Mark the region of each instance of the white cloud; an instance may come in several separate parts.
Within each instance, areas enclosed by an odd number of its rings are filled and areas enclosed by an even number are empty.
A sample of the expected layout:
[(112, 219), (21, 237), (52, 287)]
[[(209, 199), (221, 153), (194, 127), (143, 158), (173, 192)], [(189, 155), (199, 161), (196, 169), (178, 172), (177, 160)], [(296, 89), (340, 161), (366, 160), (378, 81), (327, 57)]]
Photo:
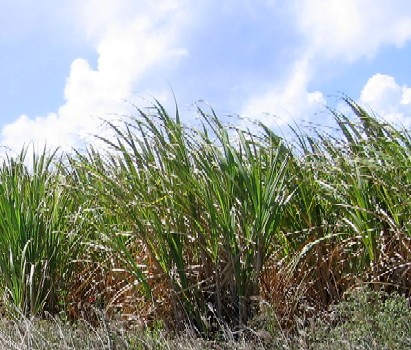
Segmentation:
[(134, 22), (137, 18), (150, 20), (151, 28), (157, 28), (168, 22), (173, 22), (181, 20), (182, 11), (184, 10), (185, 0), (154, 0), (150, 1), (134, 0), (85, 0), (71, 0), (74, 11), (69, 11), (75, 18), (83, 35), (92, 40), (100, 39), (106, 35), (106, 32), (117, 26), (120, 26)]
[(186, 51), (178, 46), (177, 39), (184, 20), (185, 13), (179, 2), (163, 1), (152, 1), (148, 6), (137, 8), (136, 4), (143, 2), (129, 1), (120, 2), (109, 0), (103, 2), (91, 0), (78, 4), (81, 14), (79, 22), (83, 24), (91, 40), (95, 40), (98, 57), (97, 68), (93, 69), (88, 61), (80, 58), (73, 61), (64, 91), (65, 103), (57, 112), (45, 116), (33, 118), (24, 115), (2, 129), (2, 144), (14, 149), (20, 149), (22, 144), (32, 141), (36, 143), (47, 143), (50, 147), (61, 146), (66, 150), (75, 145), (78, 140), (96, 132), (102, 117), (107, 119), (110, 115), (124, 113), (128, 107), (123, 101), (133, 101), (136, 85), (152, 68), (161, 69), (161, 65), (178, 60)]
[(308, 62), (307, 60), (302, 60), (295, 63), (291, 75), (283, 85), (274, 87), (262, 95), (251, 98), (246, 104), (243, 109), (242, 115), (249, 117), (251, 116), (263, 122), (267, 125), (282, 125), (290, 123), (299, 119), (311, 119), (314, 114), (323, 108), (326, 102), (322, 93), (318, 91), (308, 92), (308, 84), (310, 80)]
[[(295, 22), (303, 40), (298, 49), (296, 57), (290, 75), (262, 94), (253, 96), (246, 102), (243, 111), (246, 115), (252, 112), (260, 112), (259, 119), (267, 123), (273, 120), (270, 116), (260, 114), (265, 111), (283, 117), (275, 122), (281, 124), (297, 119), (314, 120), (316, 112), (323, 110), (326, 103), (323, 93), (319, 91), (310, 91), (309, 86), (316, 74), (321, 74), (321, 67), (323, 63), (335, 60), (351, 63), (363, 57), (371, 58), (385, 45), (401, 47), (411, 38), (411, 3), (406, 0), (394, 0), (387, 4), (381, 1), (367, 0), (296, 0), (290, 3), (291, 21)], [(398, 103), (411, 100), (411, 92), (404, 92)]]
[(411, 37), (411, 18), (409, 14), (411, 10), (411, 3), (407, 0), (393, 0), (388, 3), (382, 1), (368, 0), (307, 0), (299, 1), (293, 3), (299, 29), (307, 41), (307, 50), (315, 54), (318, 59), (327, 59), (334, 58), (346, 60), (351, 62), (362, 57), (373, 57), (382, 46), (386, 45), (403, 46)]
[(3, 140), (5, 145), (16, 151), (18, 151), (24, 143), (27, 147), (30, 139), (35, 140), (39, 134), (43, 142), (47, 140), (47, 145), (60, 145), (66, 148), (71, 146), (71, 138), (65, 127), (64, 123), (61, 122), (56, 114), (49, 114), (48, 116), (31, 119), (25, 115), (20, 116), (14, 123), (5, 126), (2, 132), (4, 137)]
[(405, 126), (411, 126), (411, 88), (406, 85), (399, 85), (392, 76), (380, 74), (376, 74), (370, 78), (362, 89), (359, 101), (361, 104), (368, 105), (372, 110), (374, 112), (384, 118), (385, 120), (401, 124)]
[[(232, 34), (237, 32), (225, 26), (232, 24), (213, 22), (213, 26), (209, 26), (208, 18), (223, 8), (227, 12), (236, 5), (239, 12), (234, 17), (240, 20), (243, 15), (249, 16), (252, 8), (257, 12), (252, 15), (257, 17), (260, 10), (277, 12), (290, 17), (281, 21), (295, 28), (299, 35), (291, 38), (292, 44), (283, 51), (295, 52), (294, 59), (284, 62), (283, 75), (259, 94), (249, 95), (252, 88), (244, 88), (243, 105), (238, 106), (242, 115), (254, 117), (268, 124), (283, 124), (295, 120), (313, 120), (315, 113), (324, 109), (325, 97), (322, 92), (310, 88), (316, 75), (321, 74), (321, 65), (336, 60), (349, 63), (364, 57), (373, 57), (385, 45), (402, 47), (411, 37), (411, 3), (407, 0), (393, 0), (388, 3), (372, 0), (292, 0), (285, 5), (277, 1), (265, 0), (266, 6), (259, 6), (250, 1), (244, 1), (248, 12), (238, 9), (238, 2), (228, 1), (222, 5), (219, 1), (157, 0), (150, 1), (134, 0), (72, 0), (64, 1), (68, 19), (73, 19), (73, 31), (82, 36), (98, 53), (97, 65), (80, 58), (73, 61), (64, 91), (65, 103), (54, 113), (38, 117), (24, 115), (2, 129), (2, 143), (17, 149), (27, 141), (46, 142), (50, 146), (62, 146), (66, 149), (76, 144), (78, 140), (96, 132), (100, 117), (106, 117), (115, 113), (128, 113), (128, 107), (124, 100), (133, 101), (137, 93), (150, 91), (155, 97), (164, 96), (163, 91), (156, 91), (154, 85), (142, 87), (138, 84), (147, 81), (155, 74), (164, 80), (168, 78), (166, 71), (188, 52), (184, 47), (191, 43), (182, 43), (183, 39), (195, 41), (194, 32), (202, 38), (200, 31), (208, 30), (219, 35), (202, 36), (224, 44), (224, 29)], [(411, 90), (405, 86), (400, 86), (393, 80), (372, 77), (364, 88), (360, 99), (377, 109), (389, 113), (405, 113), (411, 101)], [(231, 63), (227, 57), (221, 57), (222, 67), (212, 67), (208, 62), (219, 62), (213, 55), (229, 56), (222, 52), (207, 52), (207, 42), (192, 43), (193, 50), (200, 50), (202, 55), (185, 62), (213, 79), (220, 73), (235, 84), (237, 71), (222, 72)], [(187, 86), (200, 86), (202, 82), (191, 84), (196, 78), (194, 69), (189, 67), (187, 76), (182, 79), (186, 86), (181, 88), (188, 90)], [(267, 86), (267, 79), (272, 78), (271, 72), (267, 72), (267, 77), (260, 75), (248, 86)], [(253, 67), (247, 66), (244, 70), (244, 76), (253, 77)], [(260, 35), (257, 39), (271, 46), (266, 33)], [(263, 57), (265, 52), (262, 44), (256, 46)], [(238, 34), (238, 44), (241, 52), (243, 38)], [(206, 86), (218, 86), (220, 82), (216, 79)], [(193, 96), (201, 99), (209, 96)], [(379, 99), (378, 94), (386, 96)], [(277, 57), (272, 57), (274, 63)]]

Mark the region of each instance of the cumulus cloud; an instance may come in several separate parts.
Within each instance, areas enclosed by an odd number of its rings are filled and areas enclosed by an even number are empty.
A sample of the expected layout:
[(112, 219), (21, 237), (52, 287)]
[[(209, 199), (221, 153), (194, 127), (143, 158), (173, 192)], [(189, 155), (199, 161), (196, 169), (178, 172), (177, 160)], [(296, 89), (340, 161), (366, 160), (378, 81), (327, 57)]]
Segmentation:
[[(150, 2), (150, 6), (142, 7), (137, 10), (135, 1), (125, 1), (121, 3), (114, 1), (99, 2), (91, 0), (78, 4), (81, 14), (79, 23), (84, 25), (87, 34), (91, 40), (95, 40), (98, 57), (97, 66), (94, 70), (87, 60), (79, 58), (72, 62), (69, 76), (64, 90), (65, 104), (59, 108), (57, 112), (44, 116), (32, 118), (24, 115), (2, 129), (2, 144), (14, 149), (20, 149), (21, 145), (28, 142), (45, 143), (51, 147), (60, 146), (67, 150), (87, 136), (96, 133), (97, 127), (101, 122), (100, 117), (107, 118), (111, 115), (124, 113), (127, 108), (125, 100), (132, 101), (136, 84), (143, 78), (146, 73), (155, 67), (160, 70), (161, 65), (173, 61), (186, 54), (186, 50), (178, 46), (176, 38), (184, 17), (184, 10), (178, 6), (179, 2), (161, 1)], [(154, 9), (155, 3), (159, 7)], [(132, 17), (130, 13), (137, 14)]]
[[(313, 87), (324, 63), (330, 66), (335, 62), (348, 64), (365, 57), (372, 57), (385, 46), (402, 47), (411, 37), (411, 3), (406, 0), (393, 0), (388, 4), (371, 0), (292, 0), (285, 3), (267, 0), (257, 5), (246, 0), (246, 11), (234, 1), (226, 1), (223, 6), (219, 1), (195, 2), (184, 0), (156, 0), (150, 1), (124, 0), (72, 0), (64, 2), (69, 18), (73, 17), (73, 31), (82, 36), (96, 50), (98, 57), (96, 64), (80, 58), (73, 61), (64, 91), (65, 103), (53, 113), (38, 117), (24, 115), (1, 130), (2, 143), (17, 149), (30, 140), (68, 149), (81, 139), (95, 133), (101, 117), (106, 118), (113, 114), (129, 114), (129, 108), (124, 99), (133, 102), (137, 93), (152, 94), (157, 97), (164, 96), (164, 88), (160, 91), (153, 85), (146, 84), (154, 75), (164, 80), (172, 76), (172, 84), (178, 84), (179, 96), (209, 99), (209, 95), (193, 96), (190, 90), (208, 87), (209, 91), (197, 91), (235, 102), (242, 115), (259, 119), (272, 126), (298, 120), (313, 120), (326, 103), (324, 93)], [(363, 89), (361, 100), (377, 110), (405, 115), (411, 99), (411, 91), (405, 86), (373, 76)], [(287, 26), (287, 38), (291, 37), (292, 43), (280, 43), (285, 46), (270, 50), (265, 45), (275, 46), (276, 34)], [(169, 68), (177, 66), (183, 56), (190, 56), (180, 70)], [(258, 27), (257, 38), (248, 30), (248, 26)], [(277, 64), (282, 66), (275, 73), (262, 71), (266, 68), (274, 71)], [(237, 24), (247, 16), (247, 26)], [(384, 93), (384, 104), (375, 96)], [(265, 29), (273, 21), (279, 26)], [(235, 8), (235, 16), (226, 15)], [(256, 18), (265, 25), (256, 25)], [(224, 91), (230, 90), (225, 96)]]
[(298, 119), (311, 119), (313, 114), (319, 111), (326, 103), (325, 96), (319, 91), (308, 92), (308, 84), (310, 79), (307, 59), (295, 63), (290, 76), (282, 86), (276, 86), (259, 96), (255, 96), (248, 101), (244, 107), (242, 114), (245, 116), (260, 120), (267, 125), (280, 125), (288, 124)]
[[(363, 57), (371, 58), (376, 55), (381, 48), (388, 45), (398, 47), (402, 46), (411, 39), (411, 19), (408, 14), (411, 10), (411, 3), (406, 0), (392, 0), (389, 5), (371, 0), (295, 0), (290, 3), (290, 20), (295, 23), (302, 40), (299, 47), (289, 75), (260, 95), (251, 96), (245, 104), (244, 113), (260, 111), (267, 111), (283, 117), (277, 123), (286, 123), (290, 119), (314, 119), (317, 112), (321, 111), (326, 103), (323, 93), (319, 91), (310, 91), (309, 87), (317, 74), (321, 74), (321, 68), (323, 64), (337, 61), (347, 63), (351, 63)], [(400, 100), (390, 99), (394, 103), (411, 99), (411, 93), (403, 92), (404, 96)], [(266, 123), (270, 120), (268, 116), (260, 116)], [(370, 79), (371, 83), (376, 79)]]
[(364, 86), (361, 92), (359, 102), (362, 104), (370, 106), (371, 110), (385, 119), (385, 120), (400, 124), (408, 127), (411, 126), (411, 88), (404, 84), (402, 85), (398, 84), (392, 76), (381, 74), (376, 74), (370, 78)]
[(294, 10), (298, 27), (307, 40), (307, 50), (316, 55), (318, 59), (340, 59), (352, 62), (361, 57), (373, 57), (382, 46), (386, 45), (403, 46), (411, 37), (411, 19), (409, 15), (411, 8), (411, 3), (406, 0), (393, 0), (388, 4), (381, 1), (367, 0), (331, 0), (327, 1), (319, 0), (293, 1)]

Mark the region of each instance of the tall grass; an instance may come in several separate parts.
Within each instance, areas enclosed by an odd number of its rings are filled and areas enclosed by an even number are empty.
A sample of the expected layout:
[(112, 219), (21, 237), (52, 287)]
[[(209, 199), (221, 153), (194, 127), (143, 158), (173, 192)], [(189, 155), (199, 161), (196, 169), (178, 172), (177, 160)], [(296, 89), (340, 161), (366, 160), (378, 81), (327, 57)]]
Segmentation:
[(372, 115), (351, 100), (345, 99), (353, 112), (352, 118), (332, 110), (339, 129), (333, 134), (325, 134), (319, 129), (315, 135), (298, 134), (300, 158), (295, 158), (296, 164), (293, 168), (298, 180), (296, 195), (288, 208), (289, 217), (283, 228), (288, 233), (293, 251), (291, 251), (294, 281), (305, 281), (299, 284), (294, 283), (290, 288), (295, 291), (297, 287), (301, 290), (302, 299), (317, 306), (323, 307), (342, 300), (345, 292), (359, 283), (371, 283), (375, 289), (400, 290), (409, 294), (408, 278), (410, 271), (410, 224), (409, 217), (411, 205), (410, 198), (410, 135), (407, 130), (396, 128)]
[(377, 288), (409, 288), (403, 277), (409, 274), (409, 164), (410, 138), (408, 132), (388, 125), (347, 99), (354, 114), (351, 118), (332, 110), (339, 130), (327, 135), (320, 130), (307, 135), (300, 131), (296, 133), (298, 144), (291, 146), (262, 124), (252, 132), (246, 129), (227, 128), (212, 110), (208, 113), (198, 110), (203, 122), (202, 129), (190, 129), (181, 122), (178, 112), (172, 118), (157, 101), (150, 110), (138, 110), (136, 115), (120, 125), (108, 124), (117, 137), (103, 140), (110, 150), (99, 152), (90, 148), (88, 154), (78, 154), (72, 165), (83, 177), (78, 180), (88, 197), (93, 199), (93, 211), (99, 224), (99, 245), (114, 269), (121, 272), (127, 282), (118, 290), (115, 298), (120, 299), (123, 292), (128, 297), (135, 294), (145, 297), (146, 311), (177, 327), (189, 322), (200, 331), (206, 333), (218, 327), (221, 319), (233, 326), (243, 326), (255, 313), (262, 297), (272, 302), (283, 317), (291, 319), (307, 302), (311, 311), (344, 299), (344, 293), (358, 283), (371, 283)]
[[(138, 117), (132, 119), (121, 127), (110, 124), (117, 136), (116, 141), (104, 140), (113, 150), (103, 156), (92, 151), (81, 162), (93, 177), (94, 189), (105, 207), (130, 228), (130, 232), (115, 232), (109, 234), (107, 241), (142, 286), (148, 297), (158, 299), (165, 298), (164, 303), (156, 308), (166, 307), (174, 319), (182, 324), (189, 321), (202, 332), (214, 328), (216, 320), (225, 319), (228, 323), (244, 324), (252, 314), (251, 299), (259, 294), (259, 279), (264, 266), (272, 251), (272, 241), (277, 238), (284, 209), (290, 193), (286, 187), (286, 173), (289, 151), (267, 128), (258, 138), (240, 130), (235, 130), (231, 136), (214, 114), (207, 115), (200, 110), (204, 121), (204, 129), (200, 131), (186, 129), (179, 119), (178, 112), (174, 119), (159, 104), (155, 104), (154, 114), (148, 114), (140, 110)], [(137, 264), (137, 257), (132, 254), (137, 248), (147, 252), (146, 260)], [(150, 282), (157, 275), (157, 287)], [(158, 290), (158, 283), (166, 290)]]
[(85, 305), (106, 311), (136, 314), (145, 322), (154, 323), (159, 320), (170, 327), (183, 330), (189, 324), (206, 336), (226, 325), (235, 328), (244, 327), (257, 314), (262, 303), (271, 303), (283, 324), (292, 327), (296, 316), (311, 316), (344, 299), (347, 292), (359, 284), (371, 284), (374, 289), (396, 290), (408, 294), (410, 289), (411, 139), (409, 131), (384, 122), (346, 98), (352, 113), (350, 117), (332, 110), (338, 128), (329, 135), (318, 129), (313, 132), (295, 131), (296, 144), (283, 140), (262, 123), (250, 130), (226, 126), (213, 111), (197, 110), (203, 124), (197, 129), (188, 127), (181, 121), (178, 111), (172, 116), (156, 101), (150, 109), (137, 109), (136, 115), (117, 124), (108, 123), (114, 138), (98, 138), (106, 145), (106, 149), (89, 149), (66, 157), (64, 166), (55, 153), (33, 155), (32, 166), (27, 165), (27, 148), (18, 158), (6, 157), (0, 171), (0, 283), (6, 299), (28, 314), (55, 310), (66, 301), (66, 308), (73, 317), (83, 317)]
[(12, 309), (16, 308), (25, 314), (36, 314), (45, 310), (55, 312), (59, 307), (58, 303), (62, 300), (72, 273), (72, 260), (76, 259), (80, 251), (79, 234), (77, 230), (76, 205), (64, 186), (64, 180), (59, 161), (55, 151), (48, 154), (46, 150), (38, 155), (33, 152), (32, 158), (28, 159), (29, 148), (24, 148), (17, 157), (6, 156), (0, 167), (0, 272), (1, 289), (5, 302), (5, 306), (12, 304)]

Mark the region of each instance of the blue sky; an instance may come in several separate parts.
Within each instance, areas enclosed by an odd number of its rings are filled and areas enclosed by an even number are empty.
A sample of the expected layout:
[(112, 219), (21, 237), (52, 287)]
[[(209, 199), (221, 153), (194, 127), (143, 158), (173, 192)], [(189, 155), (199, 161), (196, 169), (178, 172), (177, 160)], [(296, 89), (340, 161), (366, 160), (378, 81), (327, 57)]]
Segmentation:
[(133, 114), (132, 104), (147, 106), (151, 97), (157, 98), (172, 110), (173, 103), (170, 85), (185, 116), (190, 119), (193, 102), (205, 99), (220, 115), (235, 114), (262, 121), (271, 126), (312, 122), (325, 125), (330, 123), (329, 115), (323, 113), (326, 105), (339, 107), (339, 94), (344, 93), (387, 119), (407, 126), (411, 126), (411, 2), (407, 0), (207, 0), (98, 0), (1, 0), (0, 5), (0, 143), (16, 150), (31, 141), (69, 149), (99, 130), (100, 118), (110, 119), (120, 114)]

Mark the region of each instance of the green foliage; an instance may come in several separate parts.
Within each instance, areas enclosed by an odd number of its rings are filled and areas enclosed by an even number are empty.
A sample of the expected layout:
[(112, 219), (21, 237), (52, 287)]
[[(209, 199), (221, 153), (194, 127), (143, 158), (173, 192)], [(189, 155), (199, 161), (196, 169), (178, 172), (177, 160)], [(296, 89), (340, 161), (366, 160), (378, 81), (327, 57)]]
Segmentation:
[(408, 349), (411, 345), (411, 311), (407, 299), (396, 294), (390, 295), (380, 292), (375, 292), (364, 289), (365, 290), (358, 290), (348, 296), (347, 300), (333, 307), (331, 313), (334, 325), (330, 325), (330, 321), (320, 321), (312, 331), (311, 335), (312, 339), (311, 346), (318, 349)]
[(349, 99), (344, 99), (354, 114), (349, 117), (331, 109), (338, 128), (327, 135), (320, 128), (307, 134), (294, 130), (298, 142), (293, 145), (275, 135), (267, 126), (260, 124), (252, 129), (228, 127), (211, 111), (197, 110), (202, 123), (199, 129), (189, 128), (181, 122), (178, 109), (173, 117), (157, 101), (147, 110), (137, 109), (136, 116), (108, 125), (113, 137), (98, 137), (106, 147), (98, 150), (91, 146), (85, 151), (59, 157), (55, 153), (44, 152), (28, 160), (26, 148), (15, 158), (6, 156), (0, 169), (0, 286), (6, 302), (26, 314), (58, 311), (58, 307), (69, 299), (65, 311), (76, 317), (85, 313), (68, 309), (77, 303), (77, 309), (97, 307), (107, 312), (116, 308), (124, 313), (136, 314), (149, 324), (159, 323), (182, 330), (188, 323), (204, 335), (209, 336), (225, 327), (243, 328), (259, 312), (256, 300), (264, 300), (274, 307), (279, 324), (295, 329), (295, 317), (308, 317), (342, 300), (345, 292), (357, 284), (369, 284), (376, 290), (410, 292), (411, 228), (411, 135), (407, 130), (394, 127), (369, 113)]
[(136, 257), (130, 253), (138, 244), (142, 244), (148, 251), (150, 261), (166, 282), (174, 319), (182, 324), (190, 320), (203, 332), (211, 328), (210, 320), (215, 316), (235, 324), (244, 324), (250, 316), (250, 298), (259, 294), (259, 279), (265, 263), (273, 251), (272, 241), (281, 239), (279, 229), (285, 206), (291, 194), (286, 187), (286, 177), (289, 151), (274, 134), (263, 128), (264, 133), (257, 137), (237, 129), (231, 136), (215, 115), (207, 115), (199, 109), (204, 121), (203, 131), (189, 130), (182, 125), (177, 114), (175, 118), (170, 117), (160, 104), (156, 104), (152, 115), (139, 110), (139, 116), (122, 126), (109, 125), (116, 133), (116, 141), (103, 139), (113, 149), (109, 154), (101, 155), (92, 150), (81, 162), (93, 179), (95, 194), (101, 201), (101, 205), (111, 212), (132, 231), (125, 237), (121, 232), (106, 235), (108, 244), (121, 258), (130, 273), (136, 277), (149, 297), (152, 292), (148, 278), (149, 270), (136, 263)]
[(6, 157), (0, 168), (0, 274), (1, 288), (4, 293), (6, 305), (11, 302), (11, 310), (16, 308), (26, 314), (36, 314), (45, 310), (53, 312), (58, 308), (57, 304), (61, 299), (61, 293), (65, 292), (72, 273), (71, 263), (79, 254), (79, 240), (76, 228), (75, 204), (66, 189), (59, 162), (52, 163), (56, 158), (56, 152), (48, 155), (45, 150), (39, 156), (33, 153), (32, 159), (27, 159), (27, 147), (16, 158)]
[(296, 134), (299, 141), (297, 156), (291, 171), (297, 180), (295, 195), (287, 208), (287, 218), (282, 228), (287, 234), (288, 241), (286, 255), (292, 257), (291, 272), (296, 280), (306, 281), (299, 286), (305, 299), (315, 306), (322, 308), (341, 299), (342, 293), (356, 283), (372, 282), (375, 289), (384, 288), (388, 290), (399, 288), (408, 289), (404, 281), (409, 274), (410, 244), (410, 186), (411, 180), (410, 163), (410, 136), (407, 130), (397, 129), (367, 112), (351, 100), (345, 99), (355, 115), (351, 118), (332, 110), (338, 127), (332, 135), (316, 130), (314, 135)]
[(252, 300), (264, 290), (264, 295), (288, 318), (300, 310), (299, 301), (308, 302), (310, 309), (323, 309), (342, 298), (344, 291), (361, 281), (372, 282), (377, 290), (381, 286), (408, 288), (403, 276), (408, 276), (410, 225), (410, 137), (406, 130), (398, 130), (367, 113), (353, 102), (346, 99), (358, 120), (332, 111), (339, 129), (331, 135), (323, 134), (320, 129), (308, 135), (296, 131), (298, 143), (293, 149), (265, 126), (260, 124), (252, 133), (246, 129), (227, 128), (215, 114), (198, 109), (203, 124), (201, 129), (189, 129), (181, 122), (178, 112), (172, 118), (157, 101), (148, 111), (138, 110), (137, 115), (119, 124), (108, 124), (116, 137), (108, 139), (99, 138), (109, 147), (104, 153), (92, 149), (71, 159), (85, 207), (90, 215), (89, 220), (96, 233), (95, 240), (103, 253), (98, 261), (119, 259), (119, 269), (132, 276), (127, 293), (132, 289), (153, 304), (156, 316), (179, 328), (189, 321), (202, 332), (214, 331), (220, 320), (238, 326), (246, 324), (255, 311)]

